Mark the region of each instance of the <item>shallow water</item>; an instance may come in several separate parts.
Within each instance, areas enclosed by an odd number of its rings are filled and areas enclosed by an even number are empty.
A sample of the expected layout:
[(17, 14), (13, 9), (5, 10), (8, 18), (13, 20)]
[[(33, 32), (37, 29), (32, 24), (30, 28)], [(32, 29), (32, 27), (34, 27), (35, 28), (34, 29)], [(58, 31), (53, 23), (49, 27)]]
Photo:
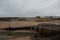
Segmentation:
[(8, 36), (0, 35), (0, 40), (6, 40), (14, 37), (11, 36)]
[(24, 35), (26, 36), (21, 35), (23, 36), (8, 36), (0, 35), (0, 40), (31, 40), (31, 36), (27, 35), (29, 36)]

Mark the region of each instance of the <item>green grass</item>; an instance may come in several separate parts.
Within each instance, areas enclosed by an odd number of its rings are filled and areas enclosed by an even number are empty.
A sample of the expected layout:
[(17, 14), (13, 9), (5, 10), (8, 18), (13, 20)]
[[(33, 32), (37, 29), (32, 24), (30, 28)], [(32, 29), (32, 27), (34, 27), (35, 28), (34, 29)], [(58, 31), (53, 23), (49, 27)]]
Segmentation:
[(25, 32), (12, 32), (8, 31), (10, 32), (0, 32), (0, 35), (12, 36), (14, 36), (19, 35), (17, 36), (24, 35), (35, 35), (39, 33), (35, 33)]
[(48, 31), (44, 31), (39, 33), (35, 33), (27, 32), (18, 32), (9, 31), (5, 32), (0, 32), (0, 35), (11, 36), (20, 36), (24, 35), (22, 36), (26, 35), (24, 36), (31, 35), (36, 35), (48, 37), (55, 35), (60, 33), (60, 32), (58, 32), (54, 31), (53, 33)]

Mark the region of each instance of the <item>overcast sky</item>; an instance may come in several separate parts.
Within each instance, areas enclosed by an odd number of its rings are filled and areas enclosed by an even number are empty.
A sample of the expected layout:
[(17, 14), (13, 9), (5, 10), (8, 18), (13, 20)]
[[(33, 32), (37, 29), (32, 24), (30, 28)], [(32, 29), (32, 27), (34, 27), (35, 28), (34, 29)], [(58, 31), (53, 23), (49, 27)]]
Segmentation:
[(7, 17), (5, 16), (10, 17), (15, 17), (13, 16), (18, 17), (22, 17), (24, 16), (27, 17), (25, 16), (29, 17), (33, 16), (31, 17), (36, 16), (60, 16), (60, 0), (0, 0), (0, 17)]

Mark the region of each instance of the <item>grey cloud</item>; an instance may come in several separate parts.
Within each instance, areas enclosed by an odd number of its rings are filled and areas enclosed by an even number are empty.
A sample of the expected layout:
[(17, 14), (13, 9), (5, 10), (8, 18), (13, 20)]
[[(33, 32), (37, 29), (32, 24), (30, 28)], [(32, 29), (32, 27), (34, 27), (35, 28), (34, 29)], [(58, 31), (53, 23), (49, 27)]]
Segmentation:
[(60, 16), (60, 10), (59, 12), (60, 8), (60, 1), (58, 0), (0, 0), (0, 17), (7, 16), (7, 17), (10, 16), (10, 17), (13, 16), (20, 16), (18, 17), (25, 16), (30, 16), (28, 17), (33, 16), (37, 16), (39, 15), (44, 16), (48, 16), (53, 15), (53, 16), (57, 15)]

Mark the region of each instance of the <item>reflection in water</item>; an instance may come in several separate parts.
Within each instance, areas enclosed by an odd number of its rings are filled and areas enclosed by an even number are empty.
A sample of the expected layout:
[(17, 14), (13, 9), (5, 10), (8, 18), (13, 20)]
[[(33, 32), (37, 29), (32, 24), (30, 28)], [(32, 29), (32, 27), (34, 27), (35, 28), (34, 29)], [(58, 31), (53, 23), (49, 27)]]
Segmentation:
[(60, 34), (49, 38), (47, 37), (40, 37), (32, 35), (29, 35), (25, 36), (27, 35), (15, 36), (6, 36), (0, 35), (0, 40), (60, 40)]
[(31, 37), (29, 36), (6, 36), (0, 35), (0, 40), (31, 40)]
[(6, 36), (0, 35), (0, 40), (6, 40), (12, 38), (11, 36)]

